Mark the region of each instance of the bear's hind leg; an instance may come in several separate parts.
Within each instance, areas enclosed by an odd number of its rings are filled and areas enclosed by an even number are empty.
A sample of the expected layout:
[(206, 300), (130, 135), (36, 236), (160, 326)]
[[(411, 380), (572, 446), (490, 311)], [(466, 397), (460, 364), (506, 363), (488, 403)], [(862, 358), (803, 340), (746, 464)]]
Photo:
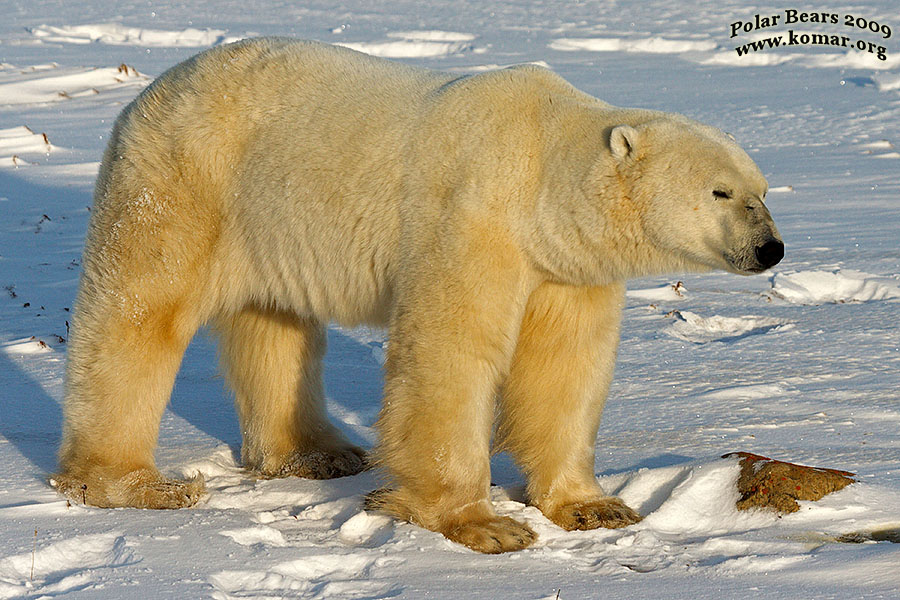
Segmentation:
[(325, 327), (317, 320), (300, 318), (293, 313), (251, 306), (217, 320), (216, 328), (220, 334), (222, 364), (234, 393), (243, 438), (242, 459), (244, 466), (266, 477), (283, 477), (292, 475), (315, 479), (324, 479), (358, 474), (366, 467), (364, 451), (349, 443), (327, 419), (321, 373), (321, 363), (326, 347)]
[(185, 507), (195, 504), (204, 491), (202, 477), (182, 481), (165, 478), (156, 469), (153, 456), (161, 418), (170, 394), (182, 355), (196, 328), (193, 310), (177, 304), (149, 311), (139, 318), (97, 302), (97, 294), (88, 294), (94, 301), (80, 303), (76, 310), (69, 350), (63, 443), (60, 452), (60, 473), (51, 477), (51, 482), (60, 492), (78, 502), (103, 507), (128, 507), (169, 509)]
[(624, 284), (614, 284), (592, 288), (581, 288), (545, 283), (534, 292), (529, 299), (508, 379), (501, 394), (501, 419), (497, 437), (498, 449), (509, 451), (522, 467), (528, 479), (528, 497), (551, 521), (568, 530), (623, 527), (639, 521), (642, 517), (617, 498), (606, 495), (594, 477), (594, 447), (596, 435), (613, 371), (618, 340)]

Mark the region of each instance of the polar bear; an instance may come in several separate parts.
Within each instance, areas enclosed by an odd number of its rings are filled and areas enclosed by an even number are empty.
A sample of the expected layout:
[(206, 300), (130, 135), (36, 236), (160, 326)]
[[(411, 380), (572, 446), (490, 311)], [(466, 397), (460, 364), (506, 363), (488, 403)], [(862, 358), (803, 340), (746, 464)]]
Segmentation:
[(674, 271), (720, 269), (743, 274), (761, 272), (781, 260), (784, 247), (764, 202), (767, 183), (754, 162), (724, 133), (678, 115), (612, 106), (577, 90), (549, 70), (525, 66), (466, 76), (419, 69), (321, 43), (267, 37), (210, 49), (164, 73), (122, 112), (115, 124), (97, 181), (69, 347), (63, 441), (54, 486), (77, 501), (103, 507), (179, 508), (194, 504), (205, 490), (201, 479), (175, 480), (161, 476), (153, 460), (159, 425), (183, 353), (198, 327), (209, 323), (220, 336), (222, 361), (240, 416), (243, 465), (262, 476), (338, 477), (367, 468), (365, 452), (349, 443), (326, 418), (321, 373), (327, 323), (388, 325), (385, 397), (373, 463), (385, 474), (386, 486), (369, 497), (369, 505), (442, 534), (477, 551), (495, 553), (527, 547), (537, 536), (526, 524), (496, 514), (489, 499), (489, 459), (492, 449), (510, 452), (527, 477), (527, 499), (550, 520), (568, 530), (626, 526), (641, 519), (636, 512), (601, 489), (594, 474), (595, 437), (613, 370), (626, 279)]

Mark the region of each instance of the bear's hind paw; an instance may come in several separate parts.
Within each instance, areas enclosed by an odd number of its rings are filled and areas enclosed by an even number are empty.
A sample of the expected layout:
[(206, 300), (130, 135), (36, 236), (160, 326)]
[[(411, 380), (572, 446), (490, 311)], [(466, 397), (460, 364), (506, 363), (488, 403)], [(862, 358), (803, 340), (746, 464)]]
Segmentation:
[(204, 478), (199, 473), (189, 480), (178, 480), (165, 478), (155, 469), (145, 468), (132, 471), (120, 477), (101, 476), (95, 473), (76, 475), (61, 474), (50, 477), (50, 484), (61, 493), (77, 503), (105, 508), (128, 507), (150, 509), (173, 509), (189, 507), (197, 503), (206, 491)]
[(270, 476), (279, 477), (296, 476), (311, 479), (330, 479), (356, 475), (368, 468), (367, 454), (363, 450), (351, 445), (335, 449), (321, 449), (298, 451), (291, 455), (277, 473), (262, 473)]
[(566, 504), (546, 515), (554, 523), (567, 530), (590, 530), (600, 528), (608, 528), (612, 529), (626, 527), (642, 520), (642, 516), (628, 506), (621, 500), (615, 497), (603, 497), (595, 500)]

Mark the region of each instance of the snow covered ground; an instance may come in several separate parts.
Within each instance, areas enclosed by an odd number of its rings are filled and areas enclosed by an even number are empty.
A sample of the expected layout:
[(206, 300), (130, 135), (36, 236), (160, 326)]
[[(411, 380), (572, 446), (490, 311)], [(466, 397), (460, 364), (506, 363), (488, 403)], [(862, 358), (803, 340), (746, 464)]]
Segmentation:
[[(166, 0), (120, 4), (36, 0), (26, 3), (0, 2), (0, 522), (0, 598), (62, 596), (100, 598), (591, 598), (900, 598), (900, 520), (900, 43), (900, 19), (894, 2), (792, 4), (652, 0), (644, 2), (350, 0), (258, 3)], [(494, 459), (494, 498), (500, 511), (527, 521), (541, 536), (534, 548), (503, 556), (479, 556), (433, 533), (360, 510), (360, 497), (377, 485), (372, 473), (336, 481), (253, 480), (235, 462), (240, 440), (233, 409), (216, 371), (214, 340), (200, 334), (185, 358), (160, 434), (159, 465), (172, 474), (204, 473), (211, 493), (195, 508), (171, 512), (93, 509), (65, 502), (47, 484), (60, 434), (65, 341), (96, 170), (113, 120), (126, 102), (166, 68), (207, 46), (257, 34), (289, 35), (332, 42), (419, 65), (468, 73), (523, 62), (545, 64), (588, 92), (616, 104), (682, 112), (730, 131), (746, 147), (770, 181), (769, 205), (788, 247), (775, 272), (746, 278), (726, 274), (684, 275), (631, 282), (616, 377), (597, 442), (596, 470), (604, 486), (647, 516), (641, 524), (619, 531), (562, 532), (521, 502), (522, 478), (505, 455)], [(717, 457), (738, 450), (857, 472), (860, 482), (784, 517), (735, 511), (737, 462)], [(384, 332), (333, 328), (325, 370), (330, 413), (354, 442), (371, 447), (380, 395)], [(735, 48), (779, 36), (789, 41), (789, 33), (846, 36), (852, 48), (805, 44), (736, 53)], [(839, 23), (787, 22), (786, 10), (836, 14)], [(777, 25), (731, 36), (733, 22), (756, 24), (756, 16), (781, 15)]]

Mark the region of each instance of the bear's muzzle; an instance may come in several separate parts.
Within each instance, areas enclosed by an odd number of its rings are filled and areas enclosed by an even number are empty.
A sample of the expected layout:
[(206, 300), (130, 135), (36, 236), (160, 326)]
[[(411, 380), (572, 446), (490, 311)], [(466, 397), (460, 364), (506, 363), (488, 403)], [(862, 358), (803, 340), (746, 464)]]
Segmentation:
[(784, 243), (774, 238), (770, 238), (761, 245), (755, 248), (755, 256), (764, 270), (772, 267), (780, 262), (784, 256)]

